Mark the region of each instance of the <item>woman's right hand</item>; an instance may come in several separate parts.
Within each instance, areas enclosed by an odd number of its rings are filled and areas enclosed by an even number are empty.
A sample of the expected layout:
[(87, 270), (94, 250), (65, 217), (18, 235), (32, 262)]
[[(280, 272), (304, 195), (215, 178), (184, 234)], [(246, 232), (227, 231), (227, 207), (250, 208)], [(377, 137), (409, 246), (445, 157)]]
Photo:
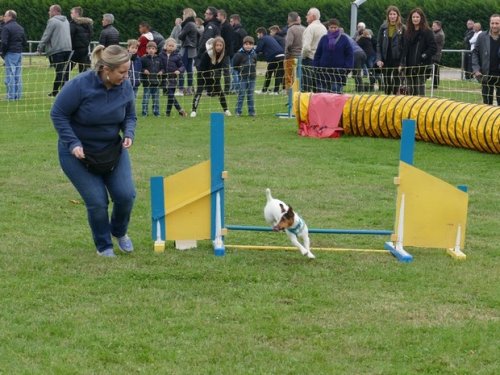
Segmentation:
[(84, 150), (83, 152), (83, 147), (79, 146), (73, 148), (71, 152), (77, 159), (84, 159), (85, 157)]
[(384, 65), (383, 61), (380, 61), (380, 60), (376, 62), (376, 65), (380, 68), (382, 68)]

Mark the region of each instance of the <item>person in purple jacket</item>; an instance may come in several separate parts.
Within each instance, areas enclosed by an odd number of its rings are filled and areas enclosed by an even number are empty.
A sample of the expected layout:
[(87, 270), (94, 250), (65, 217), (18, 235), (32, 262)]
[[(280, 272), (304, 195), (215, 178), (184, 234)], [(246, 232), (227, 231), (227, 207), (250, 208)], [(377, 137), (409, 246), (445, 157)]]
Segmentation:
[(316, 77), (317, 81), (316, 85), (320, 92), (325, 92), (342, 93), (347, 80), (347, 75), (354, 65), (354, 56), (353, 49), (348, 36), (343, 33), (340, 28), (340, 22), (336, 19), (330, 19), (327, 23), (328, 32), (320, 40), (313, 61), (313, 66), (317, 67)]
[[(55, 128), (58, 134), (58, 152), (61, 168), (80, 194), (86, 206), (89, 223), (98, 255), (106, 257), (114, 257), (112, 237), (116, 238), (120, 250), (126, 253), (133, 252), (133, 244), (127, 233), (136, 193), (132, 177), (131, 165), (128, 152), (133, 143), (136, 125), (135, 100), (133, 89), (128, 76), (130, 57), (127, 50), (117, 45), (104, 46), (98, 45), (92, 53), (92, 70), (81, 73), (67, 83), (56, 98), (50, 113)], [(114, 202), (110, 219), (108, 213), (109, 198)], [(96, 170), (100, 164), (102, 168)]]

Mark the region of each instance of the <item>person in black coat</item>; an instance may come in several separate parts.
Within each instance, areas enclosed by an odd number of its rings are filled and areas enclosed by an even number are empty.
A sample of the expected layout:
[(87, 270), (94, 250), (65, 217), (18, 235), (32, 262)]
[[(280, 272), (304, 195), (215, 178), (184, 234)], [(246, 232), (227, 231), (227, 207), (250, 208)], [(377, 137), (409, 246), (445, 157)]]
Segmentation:
[(110, 45), (119, 44), (120, 40), (120, 35), (118, 30), (113, 26), (114, 18), (113, 14), (107, 13), (103, 15), (102, 22), (103, 29), (102, 29), (99, 40), (99, 44), (100, 44), (106, 47)]
[(183, 11), (183, 20), (181, 24), (181, 31), (178, 37), (181, 43), (181, 53), (186, 73), (187, 79), (186, 86), (183, 73), (179, 78), (179, 90), (185, 95), (193, 95), (193, 62), (197, 55), (197, 50), (199, 35), (195, 22), (196, 14), (192, 8), (185, 8)]
[(386, 95), (394, 95), (398, 93), (401, 83), (400, 79), (399, 68), (403, 50), (405, 26), (403, 25), (400, 10), (395, 6), (389, 6), (386, 11), (386, 19), (380, 27), (377, 38), (376, 55), (376, 65), (380, 70), (381, 76), (383, 80), (384, 91)]
[(409, 14), (406, 25), (406, 31), (404, 35), (404, 47), (401, 62), (401, 66), (404, 70), (408, 87), (408, 94), (415, 95), (425, 96), (425, 83), (427, 71), (431, 68), (432, 62), (432, 57), (437, 53), (437, 48), (433, 32), (428, 25), (425, 15), (420, 8), (415, 8)]
[(236, 36), (232, 26), (227, 18), (227, 14), (225, 10), (219, 9), (217, 13), (217, 18), (220, 23), (220, 36), (224, 39), (225, 45), (225, 56), (224, 60), (225, 66), (223, 69), (224, 85), (224, 90), (225, 94), (229, 94), (230, 92), (231, 83), (230, 64), (234, 55), (234, 45)]
[(93, 32), (93, 21), (91, 18), (83, 17), (83, 9), (80, 7), (75, 7), (71, 9), (71, 14), (70, 29), (73, 53), (71, 61), (72, 61), (72, 68), (76, 65), (78, 65), (78, 69), (80, 73), (90, 68), (90, 53), (89, 48)]
[[(475, 33), (474, 28), (474, 24), (475, 24), (473, 20), (469, 19), (466, 24), (467, 29), (464, 34), (464, 38), (463, 41), (464, 47), (467, 51), (471, 51), (471, 46), (470, 41), (474, 34)], [(471, 52), (466, 52), (463, 56), (463, 65), (465, 73), (465, 79), (473, 79), (472, 70), (472, 56)]]
[(202, 56), (206, 50), (206, 44), (208, 40), (216, 37), (220, 35), (220, 23), (217, 18), (217, 9), (211, 6), (206, 9), (204, 16), (204, 29), (202, 34), (198, 42), (198, 54), (196, 64), (197, 67)]
[[(232, 14), (230, 17), (230, 23), (234, 31), (233, 50), (233, 57), (239, 49), (243, 47), (243, 40), (248, 34), (247, 32), (241, 24), (241, 17), (237, 14)], [(230, 92), (235, 93), (239, 92), (239, 76), (238, 72), (234, 70), (233, 64), (231, 62), (231, 68), (232, 76)]]
[(221, 73), (224, 66), (224, 53), (225, 47), (223, 38), (219, 36), (211, 39), (207, 41), (207, 45), (198, 65), (197, 70), (197, 89), (193, 99), (191, 117), (196, 117), (199, 104), (203, 91), (207, 90), (207, 95), (214, 97), (214, 96), (218, 96), (222, 108), (226, 116), (231, 116), (231, 112), (229, 110), (224, 92), (221, 87)]

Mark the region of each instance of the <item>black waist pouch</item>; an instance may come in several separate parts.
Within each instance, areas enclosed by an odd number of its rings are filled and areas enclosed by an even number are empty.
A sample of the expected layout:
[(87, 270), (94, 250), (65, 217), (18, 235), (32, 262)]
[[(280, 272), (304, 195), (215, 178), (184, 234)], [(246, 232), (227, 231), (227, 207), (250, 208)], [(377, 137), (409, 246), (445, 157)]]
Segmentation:
[(95, 174), (102, 175), (113, 171), (119, 160), (121, 155), (122, 149), (122, 140), (119, 136), (116, 141), (110, 146), (100, 151), (96, 152), (90, 152), (84, 149), (85, 157), (82, 161), (85, 165), (89, 171)]

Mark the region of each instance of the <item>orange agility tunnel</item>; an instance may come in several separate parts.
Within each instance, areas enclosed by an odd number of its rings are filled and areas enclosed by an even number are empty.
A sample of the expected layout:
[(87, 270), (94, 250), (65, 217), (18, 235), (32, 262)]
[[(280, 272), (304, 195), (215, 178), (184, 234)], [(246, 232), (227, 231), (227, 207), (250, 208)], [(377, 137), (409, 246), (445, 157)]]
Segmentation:
[[(402, 120), (409, 118), (415, 119), (417, 124), (416, 139), (454, 147), (466, 148), (488, 153), (500, 153), (500, 108), (488, 105), (464, 103), (451, 100), (413, 96), (373, 95), (344, 95), (331, 94), (333, 103), (335, 96), (347, 97), (343, 105), (341, 122), (337, 129), (341, 127), (344, 134), (353, 135), (392, 138), (400, 138)], [(294, 106), (300, 129), (317, 126), (309, 123), (307, 114), (317, 112), (317, 109), (307, 108), (316, 102), (309, 96), (296, 94)], [(338, 105), (330, 110), (333, 115), (339, 110)], [(305, 131), (299, 130), (302, 135), (307, 135)]]

